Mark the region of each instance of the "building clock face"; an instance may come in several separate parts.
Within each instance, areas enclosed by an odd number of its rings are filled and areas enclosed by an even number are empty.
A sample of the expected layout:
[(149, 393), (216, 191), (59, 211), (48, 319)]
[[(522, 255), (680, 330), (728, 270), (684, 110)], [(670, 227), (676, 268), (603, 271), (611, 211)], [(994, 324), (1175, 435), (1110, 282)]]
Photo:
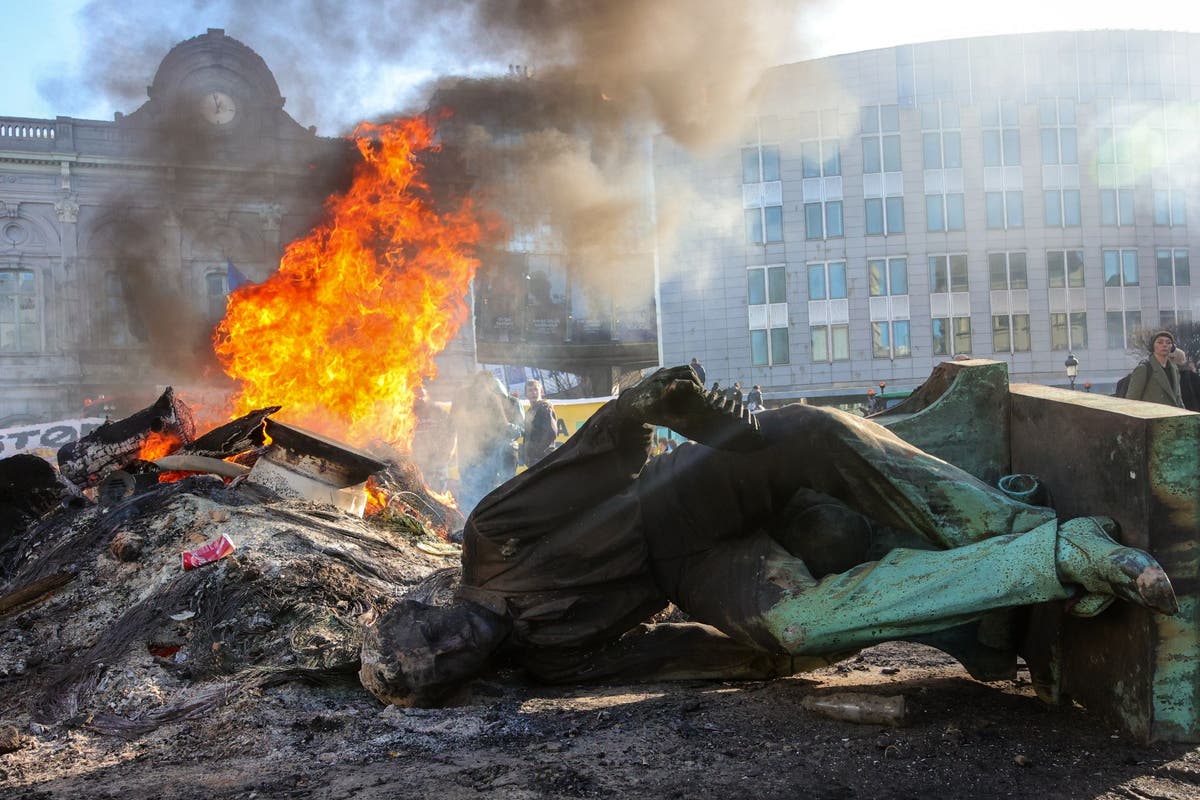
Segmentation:
[(226, 93), (213, 90), (201, 95), (199, 108), (202, 116), (213, 125), (222, 126), (230, 124), (235, 118), (238, 110), (235, 101)]

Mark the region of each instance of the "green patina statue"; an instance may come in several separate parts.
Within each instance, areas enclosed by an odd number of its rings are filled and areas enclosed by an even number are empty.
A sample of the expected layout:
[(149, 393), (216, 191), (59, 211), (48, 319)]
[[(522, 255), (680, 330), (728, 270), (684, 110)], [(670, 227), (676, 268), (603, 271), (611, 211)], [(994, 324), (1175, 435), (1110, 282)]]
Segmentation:
[[(1111, 520), (1086, 516), (1060, 522), (1052, 509), (1024, 504), (907, 442), (879, 424), (833, 410), (797, 405), (750, 415), (704, 390), (690, 366), (660, 370), (600, 409), (564, 446), (479, 501), (465, 527), (461, 585), (447, 606), (404, 599), (366, 632), (361, 676), (364, 685), (387, 703), (425, 705), (442, 703), (487, 666), (508, 660), (546, 681), (775, 677), (830, 663), (870, 644), (897, 639), (927, 641), (954, 653), (978, 676), (1014, 657), (989, 661), (987, 647), (954, 634), (989, 611), (1065, 599), (1076, 614), (1095, 615), (1116, 597), (1167, 615), (1176, 612), (1175, 594), (1163, 570), (1149, 554), (1113, 541)], [(647, 461), (651, 425), (665, 425), (697, 441)], [(645, 621), (672, 602), (693, 622), (651, 625)]]

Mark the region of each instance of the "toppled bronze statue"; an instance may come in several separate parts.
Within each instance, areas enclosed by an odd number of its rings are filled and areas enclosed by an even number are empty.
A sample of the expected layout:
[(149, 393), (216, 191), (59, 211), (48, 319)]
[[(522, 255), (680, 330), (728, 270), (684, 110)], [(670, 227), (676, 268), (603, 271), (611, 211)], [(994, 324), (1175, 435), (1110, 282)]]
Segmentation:
[[(1052, 509), (1022, 504), (866, 420), (834, 410), (796, 405), (757, 414), (757, 429), (735, 407), (711, 401), (690, 366), (662, 369), (600, 409), (564, 446), (483, 498), (466, 521), (461, 585), (448, 606), (403, 599), (366, 632), (360, 679), (378, 698), (405, 706), (443, 703), (489, 665), (506, 658), (546, 681), (777, 677), (825, 664), (883, 640), (935, 638), (993, 610), (1070, 597), (1075, 614), (1096, 614), (1116, 597), (1170, 615), (1178, 607), (1167, 575), (1149, 554), (1114, 542), (1103, 517), (1058, 521)], [(697, 441), (647, 462), (651, 425), (667, 425)], [(694, 621), (681, 624), (643, 624), (671, 601)]]

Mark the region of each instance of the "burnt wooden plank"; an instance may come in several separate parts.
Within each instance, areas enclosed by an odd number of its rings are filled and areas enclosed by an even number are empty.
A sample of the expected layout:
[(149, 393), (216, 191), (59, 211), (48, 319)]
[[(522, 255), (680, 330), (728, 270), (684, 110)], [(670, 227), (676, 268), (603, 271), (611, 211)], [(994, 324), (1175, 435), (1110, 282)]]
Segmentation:
[(78, 487), (87, 488), (98, 484), (108, 473), (120, 468), (138, 456), (143, 444), (154, 434), (174, 434), (185, 444), (191, 441), (192, 435), (190, 415), (185, 406), (175, 396), (172, 388), (168, 386), (161, 396), (150, 406), (120, 420), (105, 423), (76, 442), (67, 444), (58, 451), (57, 458), (61, 475)]
[(264, 422), (270, 415), (280, 410), (281, 406), (270, 406), (252, 411), (245, 415), (213, 429), (181, 448), (181, 452), (214, 458), (226, 458), (263, 445), (265, 441)]

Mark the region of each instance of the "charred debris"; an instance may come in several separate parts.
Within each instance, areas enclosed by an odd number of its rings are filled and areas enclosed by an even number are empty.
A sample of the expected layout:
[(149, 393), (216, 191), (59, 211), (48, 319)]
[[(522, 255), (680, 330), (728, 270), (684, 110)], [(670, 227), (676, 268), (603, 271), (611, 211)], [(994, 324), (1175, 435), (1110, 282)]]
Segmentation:
[(271, 419), (278, 407), (263, 408), (197, 436), (189, 408), (168, 388), (154, 404), (124, 419), (108, 423), (58, 452), (58, 469), (34, 455), (18, 455), (0, 460), (0, 718), (41, 724), (79, 726), (118, 736), (135, 737), (167, 722), (199, 715), (249, 690), (289, 681), (356, 682), (362, 629), (414, 585), (455, 561), (459, 549), (445, 540), (464, 520), (452, 505), (430, 492), (408, 455), (381, 444), (364, 451)]

